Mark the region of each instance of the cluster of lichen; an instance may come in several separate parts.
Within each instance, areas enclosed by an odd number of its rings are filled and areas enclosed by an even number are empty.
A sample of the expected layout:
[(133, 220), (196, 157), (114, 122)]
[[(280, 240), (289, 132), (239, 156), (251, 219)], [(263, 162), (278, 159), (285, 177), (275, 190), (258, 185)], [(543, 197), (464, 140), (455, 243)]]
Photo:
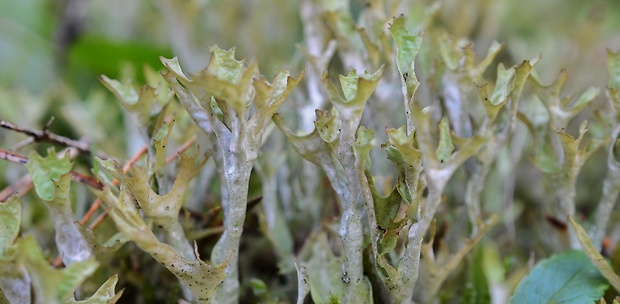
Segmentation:
[[(26, 167), (36, 190), (27, 203), (44, 202), (55, 234), (55, 250), (64, 265), (54, 270), (32, 234), (20, 233), (22, 211), (31, 212), (33, 207), (23, 207), (15, 195), (0, 207), (0, 301), (49, 303), (68, 302), (97, 290), (85, 303), (121, 302), (128, 292), (114, 290), (118, 281), (133, 293), (128, 301), (154, 301), (177, 298), (204, 303), (234, 303), (249, 299), (271, 303), (280, 300), (303, 302), (309, 296), (315, 303), (431, 303), (437, 298), (461, 298), (465, 302), (506, 302), (527, 271), (527, 250), (546, 255), (570, 249), (582, 249), (594, 264), (587, 279), (596, 287), (578, 290), (589, 300), (599, 299), (610, 285), (620, 292), (620, 279), (599, 254), (605, 235), (615, 227), (611, 215), (620, 190), (620, 160), (617, 149), (620, 130), (620, 53), (608, 52), (609, 82), (604, 97), (594, 85), (575, 97), (564, 94), (565, 70), (549, 85), (543, 84), (537, 67), (545, 61), (539, 56), (508, 66), (494, 63), (505, 45), (490, 41), (485, 56), (475, 55), (473, 42), (450, 34), (438, 20), (451, 9), (450, 2), (408, 6), (391, 1), (369, 1), (355, 19), (348, 1), (305, 1), (300, 4), (304, 44), (299, 46), (304, 68), (292, 73), (278, 68), (271, 78), (260, 74), (258, 62), (237, 61), (233, 50), (211, 47), (209, 64), (201, 70), (186, 73), (177, 59), (160, 58), (162, 73), (145, 68), (146, 85), (137, 88), (131, 81), (117, 81), (101, 75), (100, 80), (119, 100), (127, 123), (124, 132), (135, 134), (127, 148), (144, 145), (147, 156), (126, 170), (117, 159), (93, 157), (91, 173), (104, 186), (87, 194), (71, 188), (73, 161), (51, 149), (45, 158), (32, 150)], [(96, 234), (81, 225), (72, 205), (85, 206), (77, 199), (96, 195), (111, 220)], [(583, 211), (591, 217), (585, 228), (579, 224), (579, 191), (602, 188), (595, 208)], [(597, 186), (579, 175), (593, 155), (603, 156), (607, 162), (590, 162), (602, 175)], [(171, 19), (195, 6), (161, 1)], [(261, 255), (268, 255), (281, 282), (260, 271)], [(523, 236), (537, 235), (532, 246), (512, 254), (497, 247), (519, 248)], [(193, 134), (201, 144), (175, 156), (175, 150)], [(177, 52), (195, 56), (195, 51), (181, 39), (175, 44)], [(514, 295), (514, 301), (538, 292), (522, 285)], [(110, 277), (101, 287), (83, 283), (89, 278)], [(539, 216), (531, 229), (518, 223), (531, 215)], [(544, 219), (567, 227), (567, 231), (555, 231)], [(513, 265), (502, 264), (500, 255), (519, 260)], [(544, 181), (546, 194), (529, 180)], [(546, 200), (531, 211), (529, 200)], [(334, 80), (341, 67), (348, 71)], [(260, 196), (257, 207), (248, 201)], [(451, 274), (462, 283), (449, 283)], [(466, 17), (453, 22), (468, 25)], [(175, 160), (176, 167), (167, 164), (166, 158)], [(251, 287), (254, 296), (242, 294)]]

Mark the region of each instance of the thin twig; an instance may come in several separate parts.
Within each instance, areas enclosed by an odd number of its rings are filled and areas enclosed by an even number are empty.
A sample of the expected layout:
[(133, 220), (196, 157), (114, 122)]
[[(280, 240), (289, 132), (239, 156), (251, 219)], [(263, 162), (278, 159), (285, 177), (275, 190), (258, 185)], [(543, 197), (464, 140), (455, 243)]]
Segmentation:
[(188, 149), (197, 139), (196, 134), (189, 139), (174, 153), (167, 157), (166, 161), (167, 163), (171, 163), (178, 155)]
[(64, 264), (63, 264), (61, 255), (58, 255), (52, 262), (52, 267), (56, 268), (60, 268), (64, 267)]
[[(17, 132), (25, 134), (33, 138), (34, 141), (43, 142), (49, 142), (61, 145), (68, 147), (74, 147), (80, 151), (87, 154), (91, 154), (92, 150), (88, 144), (81, 141), (74, 140), (48, 131), (54, 119), (53, 116), (44, 127), (43, 130), (38, 130), (30, 129), (18, 126), (8, 121), (0, 120), (0, 127), (11, 130)], [(98, 152), (97, 156), (104, 159), (108, 158), (105, 154)]]
[(100, 214), (89, 227), (89, 229), (93, 230), (107, 218), (108, 214), (107, 212), (104, 212)]
[(0, 159), (2, 159), (15, 163), (24, 165), (28, 163), (28, 158), (25, 156), (0, 148)]
[(29, 137), (25, 139), (12, 146), (9, 150), (12, 151), (17, 151), (21, 149), (26, 146), (30, 145), (30, 144), (35, 142), (34, 138), (33, 137)]
[(185, 217), (190, 218), (197, 220), (203, 220), (206, 218), (205, 213), (196, 211), (182, 206), (180, 210), (183, 214)]
[(4, 202), (8, 200), (12, 195), (17, 193), (20, 197), (24, 195), (33, 187), (32, 178), (28, 175), (24, 175), (16, 182), (8, 186), (1, 191), (0, 192), (0, 202)]
[(97, 178), (90, 176), (74, 171), (70, 171), (70, 173), (72, 180), (86, 185), (99, 190), (103, 190), (103, 185)]

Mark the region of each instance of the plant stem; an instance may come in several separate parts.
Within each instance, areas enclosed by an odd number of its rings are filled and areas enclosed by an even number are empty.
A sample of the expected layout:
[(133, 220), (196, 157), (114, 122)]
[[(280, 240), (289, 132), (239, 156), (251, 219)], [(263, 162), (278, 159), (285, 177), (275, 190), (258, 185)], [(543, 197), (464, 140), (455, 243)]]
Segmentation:
[[(620, 164), (616, 159), (614, 153), (614, 147), (617, 141), (613, 140), (608, 145), (607, 168), (607, 172), (603, 182), (602, 193), (594, 219), (593, 225), (590, 229), (589, 234), (595, 247), (599, 249), (602, 245), (611, 213), (616, 204), (617, 199), (620, 192)], [(616, 139), (620, 133), (620, 123), (614, 126), (611, 138)]]
[[(572, 176), (565, 179), (567, 180), (561, 181), (562, 185), (558, 185), (555, 187), (558, 198), (558, 202), (560, 206), (561, 210), (566, 216), (574, 216), (575, 212), (575, 198), (576, 194), (575, 187), (575, 180)], [(571, 249), (582, 249), (581, 245), (573, 229), (569, 229), (568, 232), (569, 240), (569, 244)]]
[(225, 262), (230, 257), (226, 269), (226, 276), (223, 283), (219, 287), (213, 300), (216, 303), (238, 303), (239, 295), (238, 265), (239, 249), (239, 244), (243, 229), (243, 224), (245, 220), (250, 173), (253, 161), (249, 163), (241, 160), (245, 153), (230, 153), (234, 156), (225, 157), (224, 161), (225, 165), (225, 173), (228, 196), (227, 202), (223, 201), (224, 219), (224, 224), (225, 230), (215, 246), (212, 253), (212, 262), (217, 264)]
[(484, 158), (484, 160), (475, 159), (475, 163), (469, 180), (466, 187), (465, 202), (467, 206), (470, 223), (472, 224), (472, 230), (471, 235), (477, 235), (479, 226), (476, 223), (481, 214), (480, 196), (484, 188), (486, 178), (489, 172), (490, 164), (487, 160), (489, 159), (494, 160), (494, 158)]
[(363, 253), (364, 231), (363, 215), (365, 212), (365, 202), (363, 198), (361, 186), (357, 170), (353, 163), (351, 166), (346, 166), (346, 172), (348, 177), (349, 201), (342, 216), (340, 233), (343, 243), (344, 251), (343, 275), (342, 279), (345, 284), (344, 293), (344, 303), (352, 303), (358, 300), (364, 300), (357, 291), (359, 285), (363, 283), (364, 276), (363, 271)]
[[(172, 225), (168, 227), (164, 230), (164, 234), (167, 241), (169, 245), (173, 247), (178, 253), (186, 259), (190, 261), (196, 261), (196, 256), (193, 248), (185, 234), (182, 226), (179, 221), (175, 221)], [(190, 289), (180, 280), (182, 293), (185, 299), (191, 301), (195, 299)]]
[(408, 236), (409, 244), (406, 249), (398, 268), (399, 272), (403, 274), (403, 282), (398, 294), (394, 295), (395, 303), (411, 303), (414, 289), (416, 285), (419, 274), (420, 260), (420, 256), (422, 248), (422, 242), (425, 235), (432, 222), (435, 213), (441, 201), (441, 195), (443, 190), (443, 186), (432, 186), (433, 183), (429, 180), (429, 192), (424, 210), (424, 213), (418, 222), (412, 224), (409, 230)]

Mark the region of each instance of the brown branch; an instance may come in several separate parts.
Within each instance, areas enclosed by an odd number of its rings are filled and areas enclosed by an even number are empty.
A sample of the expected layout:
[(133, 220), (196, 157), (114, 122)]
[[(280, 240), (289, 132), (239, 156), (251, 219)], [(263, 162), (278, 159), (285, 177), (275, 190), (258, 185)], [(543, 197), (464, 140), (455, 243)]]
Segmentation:
[(58, 255), (51, 263), (54, 268), (63, 268), (65, 266), (62, 261), (62, 256), (60, 255)]
[(92, 176), (90, 176), (74, 171), (70, 171), (70, 173), (72, 180), (83, 184), (99, 190), (103, 190), (103, 184), (96, 178)]
[(166, 161), (167, 163), (171, 163), (178, 155), (188, 149), (197, 139), (196, 134), (189, 139), (174, 153), (167, 157)]
[[(49, 142), (61, 145), (68, 147), (73, 147), (86, 154), (91, 154), (92, 150), (89, 145), (81, 141), (74, 140), (48, 131), (54, 119), (53, 116), (41, 131), (38, 130), (30, 129), (18, 126), (8, 121), (0, 120), (0, 127), (17, 132), (25, 134), (31, 137), (34, 141), (41, 142)], [(108, 158), (105, 154), (101, 153), (97, 153), (97, 156), (104, 159)]]
[(33, 137), (29, 137), (25, 139), (12, 146), (9, 150), (12, 151), (17, 151), (23, 148), (24, 147), (29, 145), (35, 142), (34, 138)]
[(3, 159), (8, 161), (11, 162), (24, 165), (28, 163), (28, 158), (25, 156), (0, 148), (0, 159)]
[(108, 214), (107, 212), (102, 212), (89, 227), (89, 229), (93, 230), (107, 218)]
[(32, 179), (29, 174), (24, 176), (14, 183), (8, 186), (1, 191), (0, 192), (0, 202), (5, 202), (14, 194), (18, 194), (20, 198), (27, 193), (33, 186)]
[(203, 212), (199, 212), (182, 206), (180, 210), (182, 212), (184, 217), (189, 218), (196, 220), (204, 220), (205, 218), (205, 213)]

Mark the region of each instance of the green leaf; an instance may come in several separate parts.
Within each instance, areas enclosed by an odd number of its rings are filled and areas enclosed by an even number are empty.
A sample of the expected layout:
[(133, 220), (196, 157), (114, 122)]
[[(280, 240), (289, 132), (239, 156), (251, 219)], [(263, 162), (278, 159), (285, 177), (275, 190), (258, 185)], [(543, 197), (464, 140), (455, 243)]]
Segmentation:
[(62, 175), (69, 173), (73, 165), (69, 158), (68, 152), (62, 159), (58, 157), (54, 149), (50, 148), (46, 157), (41, 157), (36, 151), (30, 152), (29, 160), (26, 166), (32, 178), (37, 195), (43, 200), (50, 201), (54, 198), (55, 188), (53, 181), (59, 180)]
[(64, 174), (58, 180), (53, 182), (55, 187), (55, 191), (53, 200), (45, 202), (53, 222), (56, 233), (55, 240), (60, 254), (65, 265), (69, 265), (75, 262), (85, 261), (92, 256), (92, 248), (88, 243), (79, 223), (76, 219), (71, 206), (70, 193), (70, 186), (71, 178), (70, 174)]
[(331, 112), (327, 111), (316, 110), (316, 114), (317, 118), (315, 122), (315, 128), (318, 132), (319, 136), (327, 143), (331, 143), (336, 141), (339, 137), (341, 132), (341, 122), (339, 118), (338, 112), (333, 108)]
[(454, 147), (449, 129), (449, 123), (445, 118), (440, 122), (439, 129), (440, 135), (438, 147), (434, 150), (430, 127), (430, 107), (428, 106), (421, 110), (418, 104), (414, 104), (413, 111), (413, 116), (417, 130), (416, 133), (416, 138), (419, 148), (430, 168), (425, 167), (425, 171), (432, 169), (440, 169), (449, 174), (438, 174), (433, 177), (445, 185), (449, 178), (456, 170), (460, 166), (470, 157), (475, 154), (484, 143), (488, 141), (488, 137), (477, 135), (467, 139), (459, 145), (459, 149), (454, 152)]
[[(398, 214), (403, 197), (402, 198), (400, 187), (406, 187), (402, 181), (402, 177), (399, 175), (399, 182), (388, 196), (383, 196), (377, 192), (376, 188), (372, 182), (372, 178), (370, 169), (365, 171), (369, 182), (369, 186), (374, 204), (374, 209), (377, 226), (377, 230), (381, 233), (381, 237), (379, 240), (378, 253), (381, 255), (393, 251), (397, 243), (400, 230), (404, 227), (407, 222), (406, 217), (397, 222), (395, 219)], [(397, 164), (400, 168), (403, 165)], [(394, 154), (398, 154), (397, 150)]]
[(530, 61), (526, 60), (519, 64), (515, 68), (515, 75), (512, 92), (511, 93), (511, 97), (514, 103), (513, 107), (516, 112), (516, 107), (520, 98), (523, 88), (534, 66), (536, 65), (540, 58), (536, 58)]
[(365, 172), (370, 171), (371, 163), (370, 156), (370, 152), (373, 146), (374, 130), (370, 129), (366, 129), (364, 126), (360, 126), (357, 132), (356, 140), (353, 147), (356, 161), (356, 166), (361, 170)]
[(210, 74), (222, 80), (224, 80), (234, 84), (238, 83), (243, 73), (243, 69), (245, 61), (239, 61), (234, 58), (235, 48), (231, 48), (229, 51), (223, 50), (216, 46), (210, 47), (211, 55), (211, 60), (206, 71)]
[(305, 73), (305, 69), (297, 78), (290, 77), (288, 71), (278, 70), (271, 84), (264, 78), (254, 81), (254, 86), (256, 93), (254, 100), (255, 111), (250, 120), (250, 124), (249, 128), (254, 135), (258, 139), (259, 131), (264, 130), (266, 126), (266, 124), (270, 122), (275, 112), (285, 99), (292, 91), (302, 79)]
[(438, 160), (443, 164), (447, 162), (451, 157), (453, 151), (454, 153), (455, 148), (452, 142), (452, 138), (450, 133), (450, 129), (447, 117), (445, 117), (440, 121), (439, 128), (440, 134), (439, 143), (436, 152)]
[[(444, 63), (449, 70), (456, 71), (459, 67), (459, 63), (464, 56), (463, 55), (464, 50), (459, 43), (458, 39), (449, 33), (445, 30), (443, 30), (437, 36), (439, 44), (439, 48), (438, 50), (442, 58)], [(472, 65), (474, 63), (470, 62)]]
[(269, 292), (268, 286), (266, 284), (263, 280), (257, 278), (253, 278), (251, 279), (250, 280), (250, 287), (252, 288), (253, 294), (262, 299), (264, 299), (268, 298)]
[(5, 257), (5, 254), (8, 247), (13, 244), (18, 235), (20, 228), (22, 207), (21, 206), (21, 202), (17, 195), (12, 195), (6, 203), (0, 203), (0, 224), (0, 258)]
[(175, 77), (180, 79), (183, 82), (191, 82), (190, 78), (187, 77), (184, 73), (181, 68), (177, 57), (171, 58), (173, 59), (168, 59), (160, 56), (160, 60), (165, 67), (169, 69), (169, 71), (173, 73)]
[(120, 233), (115, 234), (106, 241), (101, 243), (97, 240), (97, 236), (91, 229), (83, 227), (82, 225), (77, 225), (78, 230), (85, 238), (86, 242), (91, 250), (93, 254), (99, 262), (106, 263), (103, 261), (109, 261), (114, 255), (117, 250), (129, 240)]
[(415, 35), (411, 34), (407, 29), (405, 23), (405, 17), (402, 15), (394, 19), (389, 29), (398, 47), (397, 56), (397, 64), (403, 84), (403, 92), (407, 100), (411, 100), (413, 97), (419, 85), (414, 68), (414, 64), (415, 58), (419, 52), (423, 37), (421, 32)]
[(400, 271), (396, 268), (391, 265), (390, 264), (384, 255), (377, 255), (377, 264), (384, 270), (378, 273), (387, 288), (394, 294), (400, 294), (404, 287), (403, 283), (405, 279)]
[(51, 267), (47, 260), (45, 260), (41, 248), (32, 235), (27, 235), (17, 241), (17, 252), (19, 252), (19, 259), (24, 262), (31, 278), (35, 296), (37, 303), (58, 303), (68, 300), (87, 277), (91, 275), (97, 268), (99, 264), (94, 258), (81, 262), (76, 262), (63, 269), (58, 270)]
[[(298, 154), (299, 154), (305, 159), (321, 167), (321, 161), (326, 161), (331, 159), (330, 151), (328, 143), (324, 140), (319, 132), (318, 126), (315, 126), (313, 132), (303, 136), (297, 136), (286, 124), (280, 114), (275, 114), (272, 119), (276, 125), (282, 132)], [(320, 116), (319, 110), (316, 110), (317, 120)]]
[(614, 52), (608, 49), (607, 52), (607, 61), (608, 69), (610, 76), (608, 87), (616, 90), (620, 90), (620, 51)]
[(231, 255), (220, 265), (209, 264), (201, 260), (196, 247), (194, 247), (196, 259), (192, 260), (185, 259), (179, 252), (169, 245), (159, 241), (142, 218), (134, 202), (134, 194), (130, 193), (126, 182), (122, 182), (121, 191), (118, 198), (113, 195), (107, 186), (98, 194), (112, 219), (121, 233), (136, 243), (139, 248), (148, 253), (156, 260), (170, 271), (186, 285), (200, 303), (206, 303), (210, 301), (219, 285), (223, 282), (225, 275), (225, 269)]
[(120, 166), (116, 165), (114, 170), (119, 179), (125, 182), (147, 218), (153, 220), (155, 224), (167, 230), (173, 225), (178, 222), (178, 215), (184, 201), (184, 197), (191, 181), (195, 176), (199, 174), (200, 170), (209, 158), (210, 154), (200, 155), (198, 152), (193, 155), (179, 154), (179, 166), (180, 168), (173, 185), (170, 191), (164, 195), (159, 195), (152, 189), (149, 181), (149, 177), (147, 172), (137, 167), (132, 167), (130, 175), (125, 174)]
[(585, 252), (594, 265), (616, 290), (620, 292), (620, 276), (618, 276), (612, 267), (605, 259), (595, 247), (587, 233), (580, 224), (575, 221), (573, 217), (569, 216), (568, 218), (570, 223), (573, 228), (577, 233), (577, 237)]
[(173, 114), (171, 122), (163, 123), (161, 126), (152, 136), (152, 144), (155, 149), (155, 159), (154, 163), (153, 170), (158, 181), (161, 182), (164, 177), (164, 172), (167, 164), (166, 161), (166, 157), (167, 147), (170, 135), (175, 124), (176, 120), (175, 121), (176, 114)]
[(550, 142), (548, 141), (544, 142), (535, 157), (534, 162), (539, 169), (544, 173), (551, 174), (558, 174), (557, 178), (569, 180), (575, 178), (581, 168), (592, 154), (602, 146), (604, 142), (601, 140), (593, 139), (581, 147), (581, 143), (587, 130), (587, 121), (583, 121), (579, 129), (579, 136), (576, 138), (566, 133), (565, 128), (559, 131), (555, 130), (556, 134), (560, 140), (562, 147), (564, 156), (560, 165)]
[(115, 274), (108, 279), (92, 296), (85, 300), (77, 301), (73, 298), (64, 303), (71, 304), (75, 303), (86, 304), (113, 304), (117, 302), (120, 298), (122, 296), (123, 290), (115, 294), (115, 287), (118, 281), (118, 275)]
[[(471, 67), (467, 67), (469, 71), (470, 76), (474, 79), (478, 79), (483, 74), (499, 53), (503, 48), (504, 44), (493, 41), (487, 52), (487, 54), (483, 60), (477, 64), (478, 65), (473, 66), (473, 60), (475, 56), (471, 43), (466, 49), (471, 51), (471, 59), (472, 65)], [(497, 67), (502, 66), (501, 64)], [(500, 82), (498, 79), (498, 83)]]
[(580, 95), (574, 102), (569, 106), (570, 99), (563, 100), (563, 106), (566, 106), (568, 111), (570, 111), (573, 113), (578, 113), (586, 106), (596, 98), (600, 92), (600, 89), (596, 87), (590, 87)]
[(394, 219), (390, 218), (387, 227), (384, 232), (379, 241), (378, 252), (379, 254), (383, 254), (391, 252), (395, 249), (399, 238), (399, 234), (401, 230), (407, 223), (407, 218), (404, 218), (399, 221), (395, 222)]
[(129, 106), (137, 104), (139, 101), (139, 95), (134, 86), (132, 82), (122, 83), (116, 80), (111, 79), (104, 75), (101, 75), (99, 78), (102, 83), (120, 100), (123, 105)]
[(0, 291), (9, 302), (2, 302), (2, 297), (0, 297), (0, 303), (31, 303), (31, 280), (27, 270), (24, 264), (16, 261), (18, 254), (14, 249), (10, 258), (0, 259)]
[(499, 249), (494, 245), (490, 244), (486, 244), (481, 247), (483, 251), (483, 256), (482, 265), (487, 281), (492, 284), (498, 285), (503, 283), (506, 279), (506, 271), (505, 266), (502, 262), (500, 258), (500, 254)]
[(468, 278), (469, 282), (465, 288), (463, 303), (491, 303), (491, 299), (487, 279), (484, 272), (485, 254), (484, 248), (478, 247), (468, 268)]
[[(247, 102), (246, 98), (254, 75), (258, 69), (256, 61), (245, 67), (245, 60), (239, 61), (234, 58), (235, 49), (223, 50), (216, 46), (210, 47), (211, 55), (211, 59), (209, 64), (205, 70), (201, 71), (195, 75), (196, 79), (193, 81), (202, 85), (208, 94), (213, 96), (218, 100), (224, 101), (240, 117), (245, 117)], [(222, 105), (220, 105), (221, 110), (226, 112)]]
[[(344, 100), (340, 95), (340, 94), (333, 84), (328, 74), (323, 75), (322, 80), (332, 103), (338, 110), (343, 117), (356, 117), (362, 113), (368, 100), (374, 91), (384, 71), (383, 66), (373, 74), (366, 72), (362, 75), (358, 75), (355, 69), (350, 70), (348, 76), (339, 75), (339, 79), (341, 84), (341, 88), (344, 94)], [(348, 112), (354, 112), (351, 114)]]
[(404, 125), (397, 129), (390, 129), (386, 130), (388, 137), (388, 142), (381, 147), (387, 151), (388, 159), (394, 163), (398, 170), (398, 191), (407, 204), (413, 203), (417, 188), (419, 177), (419, 173), (422, 169), (422, 152), (416, 148), (414, 141), (415, 129), (407, 136)]
[(511, 92), (511, 82), (515, 73), (515, 69), (511, 68), (507, 70), (502, 64), (499, 64), (497, 71), (497, 78), (494, 90), (490, 98), (487, 95), (486, 88), (487, 84), (480, 86), (479, 89), (483, 105), (490, 123), (494, 121), (499, 111), (506, 103)]
[(402, 198), (399, 192), (395, 189), (386, 197), (381, 196), (376, 190), (375, 187), (371, 187), (371, 191), (373, 199), (375, 206), (375, 212), (377, 224), (381, 229), (387, 229), (389, 224), (390, 220), (394, 220), (399, 211), (400, 205)]
[(530, 82), (533, 86), (535, 92), (547, 109), (551, 118), (551, 122), (553, 127), (558, 129), (567, 127), (569, 121), (578, 114), (581, 110), (595, 99), (598, 95), (600, 90), (595, 87), (590, 87), (575, 100), (572, 96), (561, 98), (561, 91), (567, 79), (567, 72), (563, 69), (557, 79), (552, 83), (546, 86), (542, 84), (534, 77), (529, 77)]
[(580, 168), (583, 164), (589, 155), (594, 151), (588, 150), (589, 146), (590, 145), (586, 145), (580, 149), (581, 141), (583, 140), (584, 136), (587, 131), (587, 121), (584, 120), (581, 124), (579, 130), (579, 136), (576, 138), (568, 134), (565, 129), (556, 132), (559, 138), (562, 145), (564, 154), (564, 158), (562, 166), (564, 168), (563, 172), (567, 172), (572, 169)]
[(529, 275), (523, 279), (517, 287), (511, 299), (511, 303), (590, 303), (601, 298), (609, 286), (605, 279), (588, 258), (584, 252), (580, 251), (571, 250), (541, 261), (534, 267)]
[(131, 81), (124, 83), (111, 79), (104, 75), (100, 75), (99, 79), (117, 98), (125, 109), (130, 112), (133, 117), (138, 121), (140, 126), (144, 128), (149, 128), (151, 116), (152, 112), (159, 113), (164, 107), (158, 103), (164, 104), (168, 102), (172, 96), (172, 91), (167, 88), (157, 88), (147, 85), (143, 85), (137, 91)]
[[(415, 146), (414, 132), (407, 134), (404, 126), (399, 127), (401, 128), (395, 129), (390, 129), (386, 130), (388, 137), (389, 144), (395, 148), (401, 156), (405, 164), (410, 166), (419, 165), (421, 161), (422, 155), (420, 151)], [(388, 154), (390, 153), (388, 150)]]

